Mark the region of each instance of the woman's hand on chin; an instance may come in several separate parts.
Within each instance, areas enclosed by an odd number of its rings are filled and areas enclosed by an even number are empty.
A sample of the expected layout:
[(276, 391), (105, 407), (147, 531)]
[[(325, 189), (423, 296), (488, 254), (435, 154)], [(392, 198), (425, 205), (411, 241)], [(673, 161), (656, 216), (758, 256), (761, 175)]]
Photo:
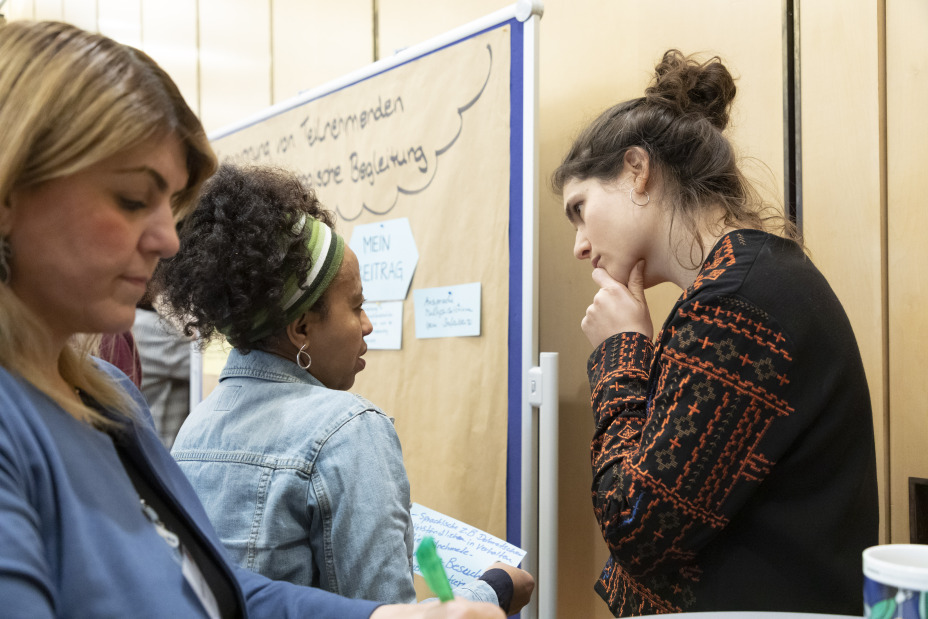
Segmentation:
[(602, 268), (595, 268), (592, 273), (593, 280), (601, 288), (594, 297), (593, 302), (587, 309), (586, 314), (581, 323), (581, 328), (594, 348), (613, 335), (622, 332), (640, 332), (650, 339), (653, 335), (653, 328), (644, 291), (644, 260), (640, 260), (632, 269), (626, 286), (614, 279)]

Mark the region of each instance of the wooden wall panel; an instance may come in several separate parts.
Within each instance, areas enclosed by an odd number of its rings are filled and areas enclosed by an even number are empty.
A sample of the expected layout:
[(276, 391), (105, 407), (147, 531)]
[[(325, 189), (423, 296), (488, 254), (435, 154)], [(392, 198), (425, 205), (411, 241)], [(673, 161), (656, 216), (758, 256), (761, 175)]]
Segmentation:
[(142, 49), (152, 57), (174, 80), (188, 104), (195, 113), (199, 114), (199, 65), (198, 42), (198, 17), (196, 3), (188, 0), (148, 0), (143, 3), (141, 15), (142, 29)]
[(928, 100), (928, 4), (921, 0), (896, 0), (886, 4), (887, 193), (889, 346), (890, 463), (892, 477), (890, 489), (892, 542), (910, 542), (908, 477), (928, 478), (928, 454), (924, 444), (928, 433), (928, 381), (925, 376), (928, 365), (928, 215), (928, 175), (924, 172), (928, 161), (928, 118), (925, 114), (924, 101)]
[(63, 0), (63, 20), (89, 31), (97, 31), (98, 27), (98, 15), (97, 0)]
[(199, 0), (200, 117), (208, 132), (242, 120), (248, 116), (260, 112), (271, 104), (271, 57), (270, 0), (257, 2), (252, 0)]
[(379, 58), (387, 57), (405, 48), (441, 34), (500, 9), (514, 4), (516, 0), (470, 0), (466, 2), (455, 2), (451, 0), (377, 0), (378, 9), (379, 33), (378, 46)]
[(869, 0), (819, 0), (801, 4), (803, 208), (804, 234), (813, 259), (833, 287), (850, 317), (864, 362), (873, 406), (881, 500), (881, 537), (888, 540), (886, 441), (887, 417), (885, 379), (886, 371), (883, 256), (884, 252), (884, 209), (882, 191), (883, 144), (881, 130), (880, 3)]
[(35, 4), (34, 0), (8, 0), (3, 9), (5, 15), (8, 20), (19, 19), (35, 19)]
[(329, 0), (275, 0), (272, 5), (273, 49), (273, 97), (275, 103), (294, 96), (300, 92), (325, 83), (368, 65), (374, 60), (374, 39), (372, 5), (371, 0), (341, 0), (336, 3)]
[(142, 40), (141, 0), (98, 0), (98, 28), (99, 32), (125, 44), (141, 48)]
[(63, 0), (35, 0), (35, 18), (41, 20), (54, 20), (58, 21), (63, 19)]
[[(751, 166), (750, 170), (777, 203), (782, 200), (783, 138), (781, 0), (716, 0), (684, 3), (667, 0), (643, 3), (631, 1), (547, 0), (541, 25), (540, 92), (541, 159), (540, 350), (560, 352), (560, 465), (559, 616), (609, 618), (608, 608), (591, 589), (608, 554), (593, 516), (589, 489), (591, 480), (589, 446), (593, 428), (585, 366), (591, 348), (578, 326), (596, 290), (590, 276), (590, 264), (572, 258), (574, 233), (563, 214), (562, 204), (548, 191), (548, 179), (579, 130), (610, 104), (641, 95), (663, 51), (674, 46), (685, 52), (719, 54), (740, 78), (730, 134), (742, 154), (759, 158), (767, 167)], [(647, 291), (652, 313), (658, 329), (681, 291), (670, 283)]]
[[(632, 2), (566, 2), (547, 1), (541, 24), (540, 85), (541, 181), (540, 254), (540, 350), (559, 352), (560, 469), (559, 490), (559, 516), (562, 533), (558, 544), (559, 564), (558, 615), (605, 619), (612, 616), (592, 588), (609, 554), (592, 512), (590, 454), (593, 425), (585, 364), (591, 349), (580, 328), (581, 320), (596, 291), (588, 264), (573, 259), (574, 231), (565, 218), (561, 201), (548, 190), (548, 180), (579, 130), (605, 108), (617, 101), (640, 95), (654, 59), (642, 60), (637, 53), (631, 56), (619, 39), (629, 33), (639, 41), (633, 24), (622, 19)], [(596, 36), (590, 32), (590, 23), (601, 24), (613, 37)]]

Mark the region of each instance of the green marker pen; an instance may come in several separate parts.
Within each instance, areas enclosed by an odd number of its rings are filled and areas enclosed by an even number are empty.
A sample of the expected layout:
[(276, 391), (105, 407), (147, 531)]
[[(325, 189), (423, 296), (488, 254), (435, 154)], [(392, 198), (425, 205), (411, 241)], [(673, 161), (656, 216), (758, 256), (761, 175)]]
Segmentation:
[(449, 601), (454, 599), (453, 593), (443, 566), (438, 556), (436, 546), (433, 538), (428, 536), (423, 538), (415, 552), (421, 572), (428, 586), (438, 597), (441, 602)]

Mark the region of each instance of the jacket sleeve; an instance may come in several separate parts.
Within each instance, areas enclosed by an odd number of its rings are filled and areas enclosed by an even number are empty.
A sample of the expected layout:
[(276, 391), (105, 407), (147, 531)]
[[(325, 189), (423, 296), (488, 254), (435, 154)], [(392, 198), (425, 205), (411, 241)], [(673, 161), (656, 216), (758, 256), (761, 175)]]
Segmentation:
[(320, 558), (321, 568), (326, 570), (324, 588), (348, 597), (392, 603), (414, 603), (416, 598), (411, 571), (412, 531), (409, 484), (398, 437), (390, 419), (377, 410), (367, 410), (351, 417), (327, 439), (315, 462), (311, 482), (312, 501), (317, 507), (311, 526), (320, 528), (322, 534), (310, 536), (316, 542), (323, 546), (312, 550)]
[(23, 445), (16, 442), (0, 414), (0, 599), (2, 603), (4, 616), (39, 618), (56, 617), (54, 586), (51, 568), (46, 561), (44, 546), (40, 529), (42, 525), (38, 512), (30, 500), (36, 493), (31, 482), (28, 459), (22, 456)]
[(777, 395), (789, 372), (791, 357), (783, 335), (765, 314), (738, 299), (720, 299), (710, 304), (686, 303), (680, 306), (661, 334), (658, 362), (652, 366), (653, 345), (643, 334), (621, 333), (609, 338), (592, 354), (588, 366), (595, 422), (592, 450), (594, 511), (613, 560), (631, 577), (664, 569), (686, 570), (693, 558), (728, 522), (757, 489), (776, 459), (796, 438), (776, 424), (792, 410)]
[(595, 430), (591, 448), (593, 475), (593, 496), (594, 512), (608, 544), (618, 527), (620, 515), (626, 512), (628, 491), (624, 486), (626, 480), (624, 472), (640, 449), (641, 431), (646, 421), (648, 374), (654, 346), (647, 337), (639, 333), (626, 332), (615, 335), (603, 342), (588, 360), (588, 372), (592, 393), (591, 400), (594, 414)]
[(245, 598), (249, 617), (273, 617), (283, 619), (301, 619), (307, 617), (318, 619), (367, 619), (380, 604), (376, 602), (356, 599), (348, 599), (321, 589), (296, 585), (281, 581), (275, 581), (235, 565), (235, 573)]
[[(315, 540), (321, 539), (324, 547), (313, 551), (321, 557), (333, 557), (327, 564), (329, 589), (347, 597), (391, 603), (416, 603), (412, 569), (413, 527), (410, 512), (410, 490), (400, 443), (393, 424), (387, 416), (377, 410), (368, 410), (353, 417), (327, 440), (316, 461), (312, 478), (313, 500), (320, 509), (322, 522), (313, 521), (313, 526), (320, 526), (324, 534), (310, 536)], [(453, 590), (457, 598), (495, 603), (499, 601), (493, 588), (485, 581), (476, 580)]]

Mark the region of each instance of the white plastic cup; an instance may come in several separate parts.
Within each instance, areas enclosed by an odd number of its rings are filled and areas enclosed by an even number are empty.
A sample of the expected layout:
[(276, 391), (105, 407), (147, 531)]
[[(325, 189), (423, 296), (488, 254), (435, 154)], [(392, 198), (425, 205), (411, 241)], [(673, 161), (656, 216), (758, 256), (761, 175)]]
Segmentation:
[(918, 544), (889, 544), (867, 548), (863, 553), (864, 595), (864, 619), (928, 619), (928, 545)]

